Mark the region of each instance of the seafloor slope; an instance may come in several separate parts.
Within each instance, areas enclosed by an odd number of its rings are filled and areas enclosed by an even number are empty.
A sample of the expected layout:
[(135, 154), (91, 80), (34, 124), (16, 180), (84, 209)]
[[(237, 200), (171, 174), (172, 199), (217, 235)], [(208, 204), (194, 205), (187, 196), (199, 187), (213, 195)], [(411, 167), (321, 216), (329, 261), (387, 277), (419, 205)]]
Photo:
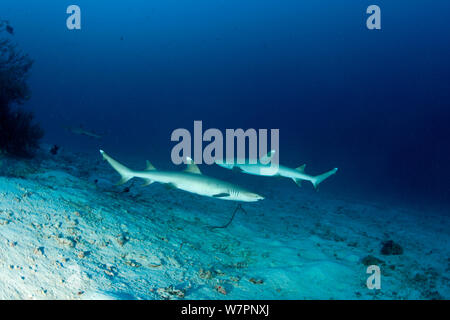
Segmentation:
[[(130, 299), (405, 299), (450, 298), (449, 282), (450, 240), (448, 216), (432, 212), (415, 212), (402, 209), (336, 199), (325, 192), (313, 194), (288, 183), (257, 177), (239, 177), (241, 183), (259, 181), (253, 188), (268, 197), (265, 201), (245, 206), (247, 214), (239, 213), (228, 229), (211, 230), (209, 226), (225, 223), (234, 209), (235, 203), (195, 196), (178, 190), (166, 190), (161, 184), (140, 188), (137, 183), (128, 188), (112, 186), (117, 176), (99, 157), (90, 159), (66, 152), (53, 156), (42, 153), (35, 160), (21, 161), (3, 158), (0, 165), (0, 299), (91, 299), (95, 298)], [(380, 291), (366, 288), (366, 264), (380, 263), (382, 274)], [(397, 255), (384, 255), (379, 251), (386, 240), (393, 240), (402, 247), (404, 253)]]

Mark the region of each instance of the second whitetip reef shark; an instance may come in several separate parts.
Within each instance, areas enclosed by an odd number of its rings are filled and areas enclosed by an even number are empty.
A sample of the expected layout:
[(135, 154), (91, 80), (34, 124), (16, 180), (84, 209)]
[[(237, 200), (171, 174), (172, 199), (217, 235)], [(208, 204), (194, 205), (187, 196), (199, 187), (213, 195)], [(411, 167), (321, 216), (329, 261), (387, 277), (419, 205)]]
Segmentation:
[(81, 126), (79, 127), (66, 127), (66, 131), (67, 129), (69, 132), (77, 135), (86, 136), (97, 139), (101, 139), (102, 137), (102, 135), (97, 134), (82, 128)]
[(101, 149), (100, 152), (105, 160), (121, 175), (121, 180), (116, 184), (123, 184), (133, 178), (140, 178), (144, 180), (143, 187), (155, 182), (166, 184), (172, 187), (203, 196), (220, 199), (227, 200), (247, 202), (263, 201), (264, 197), (233, 184), (217, 179), (206, 176), (201, 173), (197, 165), (193, 163), (192, 159), (188, 158), (187, 170), (181, 172), (167, 171), (157, 171), (151, 163), (147, 161), (147, 168), (143, 171), (138, 171), (128, 168), (112, 158)]
[(247, 159), (234, 161), (233, 160), (224, 162), (219, 160), (215, 161), (216, 164), (224, 168), (236, 170), (249, 174), (263, 176), (280, 176), (290, 178), (300, 187), (302, 180), (310, 181), (316, 190), (318, 188), (319, 184), (329, 177), (337, 172), (338, 168), (335, 168), (324, 173), (316, 176), (309, 175), (305, 173), (305, 164), (295, 169), (279, 165), (272, 166), (270, 162), (276, 151), (272, 150), (259, 161), (252, 162)]

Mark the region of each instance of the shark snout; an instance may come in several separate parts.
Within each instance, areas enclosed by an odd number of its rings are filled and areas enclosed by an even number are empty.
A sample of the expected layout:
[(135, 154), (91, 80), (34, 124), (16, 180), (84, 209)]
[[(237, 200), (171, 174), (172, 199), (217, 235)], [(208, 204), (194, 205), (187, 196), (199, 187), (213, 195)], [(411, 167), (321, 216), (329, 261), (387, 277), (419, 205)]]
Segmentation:
[(257, 194), (256, 193), (256, 197), (257, 201), (266, 199), (262, 196)]
[(245, 193), (246, 201), (250, 202), (254, 202), (259, 201), (264, 199), (264, 197), (258, 194), (250, 192)]

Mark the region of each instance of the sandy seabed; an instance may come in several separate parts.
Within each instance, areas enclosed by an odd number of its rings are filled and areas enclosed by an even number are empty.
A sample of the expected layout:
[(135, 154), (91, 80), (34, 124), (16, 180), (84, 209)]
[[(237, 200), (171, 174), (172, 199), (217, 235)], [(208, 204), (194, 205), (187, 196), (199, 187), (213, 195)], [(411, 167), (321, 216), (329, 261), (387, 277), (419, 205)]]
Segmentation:
[[(141, 189), (138, 182), (115, 187), (116, 174), (102, 159), (63, 151), (55, 157), (41, 151), (34, 160), (0, 159), (0, 299), (449, 299), (450, 229), (448, 216), (435, 212), (417, 212), (406, 209), (339, 199), (325, 192), (313, 193), (297, 188), (292, 181), (278, 182), (262, 177), (239, 177), (240, 181), (259, 181), (252, 188), (267, 197), (264, 201), (244, 205), (246, 213), (238, 212), (232, 224), (226, 229), (210, 229), (211, 226), (225, 224), (236, 206), (233, 202), (201, 197), (155, 184)], [(367, 265), (374, 263), (381, 267), (381, 290), (369, 290), (366, 285)], [(385, 255), (379, 250), (388, 239), (401, 246), (403, 254)]]

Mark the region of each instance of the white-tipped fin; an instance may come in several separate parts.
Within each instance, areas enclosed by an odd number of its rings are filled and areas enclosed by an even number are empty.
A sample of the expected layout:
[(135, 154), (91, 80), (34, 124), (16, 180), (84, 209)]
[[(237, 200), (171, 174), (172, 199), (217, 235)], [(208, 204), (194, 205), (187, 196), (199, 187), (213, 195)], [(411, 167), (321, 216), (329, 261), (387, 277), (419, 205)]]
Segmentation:
[(302, 180), (300, 179), (292, 178), (295, 183), (300, 187), (301, 187)]
[(157, 169), (149, 162), (151, 161), (146, 160), (146, 166), (145, 171), (152, 171)]
[[(304, 173), (306, 165), (307, 164), (304, 164), (295, 169), (296, 170), (302, 173)], [(302, 179), (294, 178), (291, 179), (300, 187), (302, 186)]]
[(149, 185), (153, 183), (154, 183), (154, 181), (150, 179), (144, 179), (144, 183), (140, 186), (144, 187)]
[(186, 158), (187, 164), (187, 168), (183, 171), (196, 174), (202, 174), (199, 168), (198, 167), (190, 157), (188, 157)]
[[(149, 162), (151, 161), (146, 160), (146, 166), (145, 171), (154, 171), (157, 169)], [(144, 187), (149, 185), (153, 183), (154, 183), (154, 181), (150, 179), (143, 178), (144, 182), (141, 186)]]
[(311, 181), (315, 189), (317, 190), (320, 183), (332, 175), (333, 175), (337, 172), (338, 168), (335, 168), (331, 170), (320, 175), (313, 177)]
[(125, 183), (134, 177), (134, 175), (133, 171), (112, 158), (102, 150), (99, 151), (102, 155), (104, 160), (105, 160), (121, 175), (121, 179), (116, 183), (116, 185), (120, 185)]

